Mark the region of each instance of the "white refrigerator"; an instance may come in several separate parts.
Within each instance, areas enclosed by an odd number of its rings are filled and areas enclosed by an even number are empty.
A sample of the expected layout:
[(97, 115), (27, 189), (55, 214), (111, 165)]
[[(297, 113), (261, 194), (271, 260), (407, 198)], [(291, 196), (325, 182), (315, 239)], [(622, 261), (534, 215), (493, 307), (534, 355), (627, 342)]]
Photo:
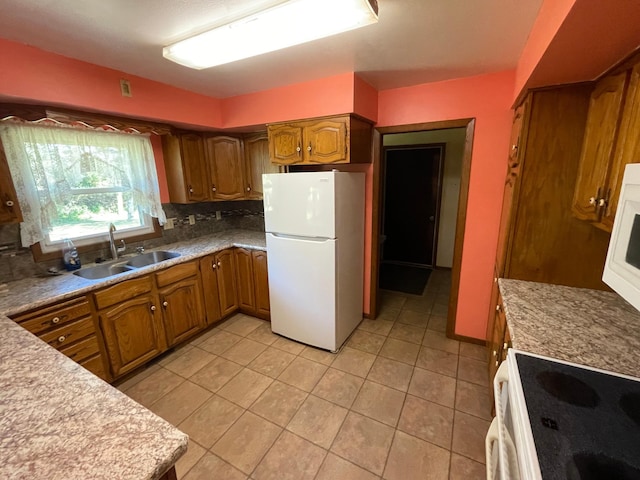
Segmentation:
[(364, 227), (365, 203), (364, 174), (332, 171), (268, 174), (263, 175), (265, 226), (268, 262), (271, 326), (273, 332), (297, 341), (334, 352), (340, 348), (362, 319), (363, 300)]

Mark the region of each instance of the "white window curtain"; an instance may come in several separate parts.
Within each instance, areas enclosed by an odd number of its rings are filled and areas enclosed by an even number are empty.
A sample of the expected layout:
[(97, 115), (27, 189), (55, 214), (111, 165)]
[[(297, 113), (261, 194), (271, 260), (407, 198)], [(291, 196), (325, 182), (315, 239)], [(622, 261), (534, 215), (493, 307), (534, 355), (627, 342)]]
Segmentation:
[(112, 176), (117, 176), (120, 183), (131, 190), (135, 204), (144, 213), (158, 219), (161, 224), (165, 223), (166, 217), (162, 208), (152, 147), (148, 136), (71, 128), (5, 122), (0, 125), (0, 134), (15, 187), (23, 216), (20, 230), (22, 245), (26, 247), (42, 241), (50, 231), (60, 206), (69, 199), (69, 193), (74, 180), (68, 176), (73, 174), (73, 169), (65, 168), (71, 162), (81, 159), (97, 159)]

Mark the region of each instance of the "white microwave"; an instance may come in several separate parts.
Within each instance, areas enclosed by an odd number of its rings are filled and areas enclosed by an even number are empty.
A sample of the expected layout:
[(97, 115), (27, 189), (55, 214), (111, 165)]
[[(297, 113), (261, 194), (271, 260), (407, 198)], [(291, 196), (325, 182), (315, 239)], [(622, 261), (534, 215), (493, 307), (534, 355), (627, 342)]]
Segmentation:
[(640, 310), (640, 163), (626, 165), (618, 205), (603, 274), (603, 281), (638, 310)]

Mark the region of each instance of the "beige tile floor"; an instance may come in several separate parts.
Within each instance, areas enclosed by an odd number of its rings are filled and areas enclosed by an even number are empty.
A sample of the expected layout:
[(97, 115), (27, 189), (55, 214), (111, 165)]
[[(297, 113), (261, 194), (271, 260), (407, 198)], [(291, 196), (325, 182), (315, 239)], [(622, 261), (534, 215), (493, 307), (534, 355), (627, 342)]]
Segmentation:
[(381, 313), (376, 320), (364, 320), (337, 355), (293, 342), (271, 333), (269, 322), (238, 314), (164, 357), (117, 387), (191, 436), (188, 451), (176, 464), (179, 479), (314, 479), (318, 480), (339, 479), (484, 479), (484, 437), (491, 420), (484, 347), (447, 339), (444, 335), (450, 279), (448, 272), (434, 271), (422, 296), (384, 292)]

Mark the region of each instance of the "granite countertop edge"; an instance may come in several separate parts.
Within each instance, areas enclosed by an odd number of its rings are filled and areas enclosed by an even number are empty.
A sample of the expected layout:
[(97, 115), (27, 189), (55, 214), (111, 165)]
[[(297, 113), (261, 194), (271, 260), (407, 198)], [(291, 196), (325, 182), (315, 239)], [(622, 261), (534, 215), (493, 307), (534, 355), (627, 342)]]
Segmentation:
[(0, 476), (15, 479), (45, 478), (56, 479), (71, 478), (156, 480), (166, 473), (187, 450), (188, 436), (126, 395), (86, 370), (11, 320), (9, 316), (80, 295), (129, 279), (144, 275), (235, 246), (245, 248), (266, 250), (265, 233), (239, 230), (219, 233), (148, 250), (169, 250), (181, 253), (179, 257), (110, 278), (97, 281), (86, 280), (67, 272), (60, 276), (20, 280), (8, 283), (9, 294), (0, 297), (0, 379), (0, 439)]

